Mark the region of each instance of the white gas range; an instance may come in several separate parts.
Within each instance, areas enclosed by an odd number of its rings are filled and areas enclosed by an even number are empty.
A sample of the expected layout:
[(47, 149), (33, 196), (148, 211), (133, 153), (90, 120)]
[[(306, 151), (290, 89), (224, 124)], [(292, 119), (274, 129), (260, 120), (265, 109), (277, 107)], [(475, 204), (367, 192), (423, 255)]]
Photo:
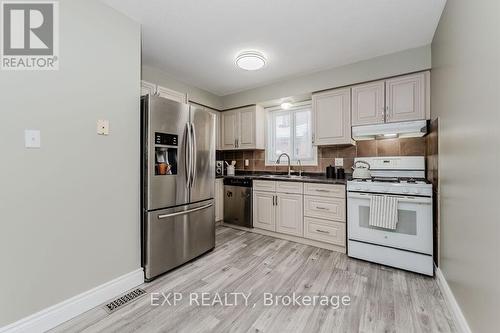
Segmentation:
[[(370, 165), (371, 179), (355, 179), (347, 182), (348, 230), (348, 256), (433, 276), (434, 272), (433, 251), (432, 185), (425, 181), (425, 158), (421, 155), (411, 157), (384, 157), (356, 158), (355, 161), (365, 161)], [(392, 207), (396, 216), (396, 224), (391, 228), (382, 228), (372, 221), (373, 217), (369, 210), (374, 207), (374, 201), (387, 200), (395, 203)]]

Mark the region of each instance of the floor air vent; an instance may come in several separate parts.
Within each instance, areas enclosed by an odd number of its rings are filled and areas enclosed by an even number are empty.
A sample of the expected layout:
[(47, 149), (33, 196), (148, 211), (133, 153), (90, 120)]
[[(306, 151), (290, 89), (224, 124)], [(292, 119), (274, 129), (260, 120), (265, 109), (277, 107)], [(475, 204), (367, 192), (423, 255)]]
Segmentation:
[(110, 314), (137, 299), (146, 294), (146, 291), (142, 289), (138, 288), (108, 303), (103, 306), (106, 311)]

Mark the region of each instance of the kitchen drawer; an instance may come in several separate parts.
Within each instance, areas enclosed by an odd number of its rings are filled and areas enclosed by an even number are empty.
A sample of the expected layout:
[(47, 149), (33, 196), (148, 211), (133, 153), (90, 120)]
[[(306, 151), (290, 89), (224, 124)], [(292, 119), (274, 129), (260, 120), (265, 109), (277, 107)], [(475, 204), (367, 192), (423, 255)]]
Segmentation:
[(254, 191), (258, 191), (275, 192), (276, 190), (276, 181), (258, 180), (254, 180), (253, 183), (253, 189)]
[(304, 215), (310, 217), (332, 220), (345, 223), (346, 216), (345, 199), (314, 196), (304, 196)]
[(293, 182), (280, 181), (276, 182), (276, 192), (283, 193), (289, 193), (302, 194), (303, 192), (303, 183), (299, 182)]
[(308, 217), (304, 217), (304, 236), (310, 239), (329, 243), (334, 244), (341, 246), (345, 246), (346, 242), (346, 223), (332, 222), (323, 223), (326, 221)]
[(346, 190), (344, 185), (321, 184), (311, 183), (304, 183), (304, 194), (309, 195), (321, 196), (328, 197), (345, 198), (345, 192)]

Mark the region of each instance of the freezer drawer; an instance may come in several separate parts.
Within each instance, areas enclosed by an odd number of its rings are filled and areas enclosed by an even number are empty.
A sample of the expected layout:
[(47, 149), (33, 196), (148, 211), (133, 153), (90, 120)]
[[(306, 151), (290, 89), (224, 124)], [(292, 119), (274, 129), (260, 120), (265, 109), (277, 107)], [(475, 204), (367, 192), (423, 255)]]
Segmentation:
[(198, 203), (145, 213), (143, 228), (144, 239), (143, 244), (143, 265), (145, 269), (145, 279), (149, 280), (190, 260), (214, 248), (215, 246), (215, 209), (213, 200), (209, 200)]

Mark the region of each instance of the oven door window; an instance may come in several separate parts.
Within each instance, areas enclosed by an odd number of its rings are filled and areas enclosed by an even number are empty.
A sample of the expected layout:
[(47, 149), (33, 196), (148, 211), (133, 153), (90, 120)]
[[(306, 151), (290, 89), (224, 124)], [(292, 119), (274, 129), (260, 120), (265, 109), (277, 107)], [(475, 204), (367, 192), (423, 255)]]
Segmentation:
[(360, 227), (389, 232), (417, 236), (417, 212), (414, 210), (410, 210), (398, 209), (398, 221), (396, 230), (391, 230), (377, 227), (369, 225), (369, 220), (370, 210), (369, 206), (359, 206), (359, 223)]
[(399, 248), (432, 255), (432, 198), (408, 197), (401, 197), (398, 206), (398, 219), (397, 228), (393, 230), (370, 226), (369, 224), (370, 202), (371, 194), (349, 193), (348, 200), (348, 234), (350, 239)]

